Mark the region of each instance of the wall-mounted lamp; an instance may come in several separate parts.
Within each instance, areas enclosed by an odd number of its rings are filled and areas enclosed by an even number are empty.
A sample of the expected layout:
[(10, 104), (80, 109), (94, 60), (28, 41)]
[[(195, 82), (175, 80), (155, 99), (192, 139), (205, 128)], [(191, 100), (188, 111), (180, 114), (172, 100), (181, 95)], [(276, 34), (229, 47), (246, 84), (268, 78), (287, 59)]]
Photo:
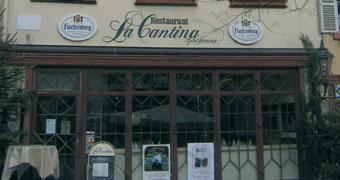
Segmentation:
[(324, 86), (324, 93), (323, 97), (325, 97), (327, 92), (328, 84), (328, 79), (330, 75), (331, 68), (333, 59), (334, 56), (324, 47), (322, 39), (320, 43), (320, 48), (318, 49), (318, 53), (320, 61), (322, 77), (322, 82)]

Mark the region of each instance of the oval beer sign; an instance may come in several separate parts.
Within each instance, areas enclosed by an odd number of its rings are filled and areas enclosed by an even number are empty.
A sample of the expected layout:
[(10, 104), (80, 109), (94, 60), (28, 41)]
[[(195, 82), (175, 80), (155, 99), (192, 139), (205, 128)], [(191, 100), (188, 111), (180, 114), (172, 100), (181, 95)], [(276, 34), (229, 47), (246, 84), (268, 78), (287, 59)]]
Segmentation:
[(232, 38), (237, 42), (243, 44), (253, 44), (259, 41), (263, 36), (263, 29), (259, 22), (246, 19), (242, 19), (233, 23), (229, 28), (229, 33)]
[(61, 35), (65, 38), (74, 41), (82, 41), (86, 40), (90, 38), (95, 34), (97, 30), (97, 26), (95, 22), (89, 17), (83, 14), (77, 13), (76, 13), (64, 17), (59, 23), (58, 26), (58, 30)]

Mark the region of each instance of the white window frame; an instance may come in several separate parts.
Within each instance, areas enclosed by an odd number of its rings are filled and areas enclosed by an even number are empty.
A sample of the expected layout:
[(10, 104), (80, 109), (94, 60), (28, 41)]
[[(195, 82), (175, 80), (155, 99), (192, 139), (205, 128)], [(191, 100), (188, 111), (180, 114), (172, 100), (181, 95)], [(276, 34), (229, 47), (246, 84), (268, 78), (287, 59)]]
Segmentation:
[(337, 6), (338, 0), (318, 0), (319, 4), (319, 11), (320, 25), (320, 29), (321, 33), (335, 33), (339, 32), (339, 27), (338, 12), (338, 8)]

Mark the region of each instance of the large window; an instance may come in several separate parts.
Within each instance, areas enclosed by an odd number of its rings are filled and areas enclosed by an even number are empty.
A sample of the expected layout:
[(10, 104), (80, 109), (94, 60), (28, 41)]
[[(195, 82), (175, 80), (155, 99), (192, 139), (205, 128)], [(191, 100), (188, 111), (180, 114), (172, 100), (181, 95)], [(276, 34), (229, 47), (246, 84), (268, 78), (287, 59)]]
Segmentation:
[(265, 8), (285, 8), (286, 6), (286, 0), (230, 0), (230, 6), (233, 7), (248, 7)]
[(248, 72), (243, 73), (241, 72), (235, 73), (233, 72), (227, 73), (222, 72), (219, 76), (220, 88), (221, 93), (220, 98), (221, 143), (221, 149), (222, 179), (247, 180), (257, 180), (257, 171), (258, 167), (257, 163), (256, 146), (258, 138), (256, 132), (256, 111), (255, 96), (254, 92), (255, 88), (255, 74)]
[(55, 145), (58, 149), (61, 171), (61, 179), (84, 179), (86, 175), (87, 153), (93, 144), (100, 141), (108, 141), (116, 148), (116, 165), (115, 172), (117, 180), (133, 179), (142, 179), (142, 146), (153, 144), (170, 144), (171, 150), (171, 167), (173, 179), (185, 180), (187, 176), (187, 147), (188, 143), (215, 143), (215, 159), (216, 179), (250, 180), (279, 179), (298, 179), (297, 143), (296, 138), (297, 96), (297, 70), (229, 70), (193, 69), (152, 71), (154, 70), (124, 69), (117, 70), (111, 69), (73, 69), (62, 71), (41, 69), (36, 71), (35, 78), (36, 101), (33, 128), (34, 141), (31, 143)]
[(65, 3), (81, 3), (92, 4), (96, 4), (96, 0), (30, 0), (33, 2), (50, 2)]
[(194, 6), (196, 5), (195, 0), (136, 0), (136, 5), (168, 5), (185, 6)]
[(281, 72), (260, 72), (261, 94), (262, 126), (263, 139), (264, 167), (265, 179), (298, 179), (298, 165), (296, 139), (296, 128), (297, 124), (296, 119), (296, 77), (293, 73)]
[(337, 21), (338, 19), (339, 30), (340, 28), (340, 0), (337, 0), (337, 12), (338, 16)]

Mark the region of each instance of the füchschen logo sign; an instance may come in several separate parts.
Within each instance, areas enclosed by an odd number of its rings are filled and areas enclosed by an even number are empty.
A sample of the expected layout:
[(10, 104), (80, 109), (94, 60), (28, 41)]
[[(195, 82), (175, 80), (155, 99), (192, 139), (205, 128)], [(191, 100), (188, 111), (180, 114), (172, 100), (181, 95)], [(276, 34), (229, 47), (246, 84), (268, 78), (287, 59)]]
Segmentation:
[(237, 42), (243, 44), (253, 44), (259, 41), (263, 36), (263, 29), (259, 22), (255, 21), (251, 21), (247, 19), (242, 19), (233, 23), (229, 28), (229, 33), (232, 38), (233, 39)]
[(94, 20), (93, 20), (89, 17), (83, 14), (77, 13), (76, 13), (64, 17), (59, 23), (58, 26), (59, 33), (65, 38), (74, 41), (83, 41), (93, 37), (97, 30), (97, 26)]

